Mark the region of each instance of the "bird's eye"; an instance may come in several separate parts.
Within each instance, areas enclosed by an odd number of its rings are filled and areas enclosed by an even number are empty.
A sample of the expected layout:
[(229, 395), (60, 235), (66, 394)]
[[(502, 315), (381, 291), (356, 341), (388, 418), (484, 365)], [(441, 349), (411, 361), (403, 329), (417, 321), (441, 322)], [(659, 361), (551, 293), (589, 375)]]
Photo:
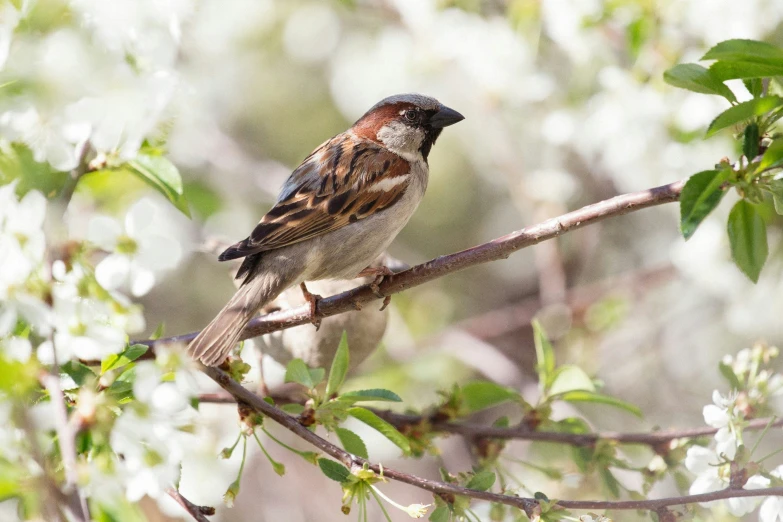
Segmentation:
[(416, 111), (412, 109), (411, 110), (407, 110), (404, 114), (405, 119), (410, 122), (412, 122), (416, 121), (417, 117), (417, 111)]

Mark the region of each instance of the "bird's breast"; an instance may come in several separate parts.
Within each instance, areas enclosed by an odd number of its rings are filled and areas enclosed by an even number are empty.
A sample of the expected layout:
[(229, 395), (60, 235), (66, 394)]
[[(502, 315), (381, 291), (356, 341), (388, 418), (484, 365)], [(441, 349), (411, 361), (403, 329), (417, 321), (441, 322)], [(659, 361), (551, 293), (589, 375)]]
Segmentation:
[(370, 265), (379, 255), (385, 251), (412, 216), (423, 197), (428, 181), (428, 170), (425, 162), (417, 162), (411, 167), (410, 182), (402, 198), (390, 207), (366, 218), (314, 239), (314, 247), (310, 252), (305, 280), (329, 279), (349, 279), (354, 277), (363, 269)]

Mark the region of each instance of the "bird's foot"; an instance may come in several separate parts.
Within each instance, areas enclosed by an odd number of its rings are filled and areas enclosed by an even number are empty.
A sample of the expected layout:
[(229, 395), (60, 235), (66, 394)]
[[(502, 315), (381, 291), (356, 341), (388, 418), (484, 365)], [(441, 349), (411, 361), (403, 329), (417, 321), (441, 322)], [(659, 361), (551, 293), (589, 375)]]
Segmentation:
[(322, 297), (319, 295), (310, 293), (303, 281), (300, 285), (301, 290), (305, 299), (309, 305), (310, 318), (310, 322), (315, 326), (317, 331), (320, 327), (321, 323), (321, 318), (318, 313), (317, 308), (318, 303)]
[(382, 277), (394, 275), (394, 272), (386, 266), (378, 266), (376, 267), (372, 266), (368, 266), (359, 272), (356, 278), (374, 276), (378, 277)]
[(362, 277), (375, 276), (375, 279), (371, 282), (368, 285), (371, 290), (376, 297), (384, 299), (382, 307), (379, 309), (382, 311), (387, 307), (391, 300), (391, 296), (384, 295), (380, 290), (379, 286), (384, 280), (388, 276), (394, 275), (394, 272), (385, 266), (380, 266), (376, 267), (367, 267), (360, 272), (357, 277)]

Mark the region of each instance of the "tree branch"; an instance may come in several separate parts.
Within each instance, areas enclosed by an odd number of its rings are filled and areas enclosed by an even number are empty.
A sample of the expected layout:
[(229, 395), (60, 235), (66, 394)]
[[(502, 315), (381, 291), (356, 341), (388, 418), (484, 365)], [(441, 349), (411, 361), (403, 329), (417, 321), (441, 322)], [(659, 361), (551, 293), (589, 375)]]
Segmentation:
[[(488, 242), (450, 255), (444, 255), (391, 276), (387, 276), (379, 286), (379, 296), (388, 296), (469, 267), (505, 258), (519, 250), (611, 217), (654, 206), (677, 201), (685, 181), (681, 180), (670, 184), (638, 192), (625, 194), (599, 202), (511, 233)], [(302, 306), (256, 318), (248, 324), (241, 336), (242, 340), (311, 322), (309, 306)], [(318, 300), (317, 311), (320, 317), (326, 317), (350, 311), (379, 298), (367, 284), (334, 296)], [(150, 347), (155, 345), (182, 342), (187, 343), (194, 339), (198, 332), (154, 340), (135, 341)], [(145, 356), (152, 357), (150, 350)]]
[[(228, 374), (216, 367), (202, 367), (202, 371), (216, 382), (232, 396), (235, 400), (268, 417), (325, 453), (339, 461), (349, 468), (360, 467), (366, 464), (377, 473), (381, 472), (380, 466), (371, 463), (365, 459), (352, 455), (312, 432), (298, 422), (295, 418), (266, 402), (233, 380)], [(705, 502), (730, 498), (760, 496), (783, 496), (783, 487), (749, 490), (739, 489), (729, 489), (703, 494), (647, 500), (614, 501), (568, 500), (557, 501), (557, 505), (565, 509), (596, 510), (657, 510), (670, 506)], [(539, 504), (535, 499), (475, 490), (411, 475), (383, 466), (383, 475), (390, 479), (409, 484), (437, 495), (456, 495), (508, 505), (524, 510), (528, 514), (532, 513)]]
[[(444, 420), (437, 420), (427, 415), (405, 414), (371, 408), (374, 413), (394, 426), (398, 429), (403, 429), (407, 426), (416, 426), (423, 422), (429, 422), (433, 432), (456, 434), (471, 439), (494, 439), (535, 441), (557, 443), (580, 447), (594, 445), (600, 440), (612, 441), (624, 444), (646, 445), (656, 447), (677, 439), (688, 439), (715, 435), (719, 429), (707, 426), (694, 428), (663, 430), (652, 432), (616, 432), (608, 431), (582, 434), (532, 430), (524, 424), (510, 427), (489, 426), (470, 422), (456, 422)], [(749, 431), (758, 431), (768, 428), (783, 427), (783, 419), (760, 418), (748, 421), (744, 428)], [(225, 404), (235, 404), (237, 399), (229, 393), (206, 393), (198, 396), (199, 402)], [(277, 397), (273, 394), (272, 398), (278, 403)]]
[(210, 522), (206, 515), (211, 516), (215, 514), (215, 508), (207, 506), (200, 506), (193, 503), (186, 498), (175, 488), (169, 488), (165, 492), (176, 501), (198, 522)]

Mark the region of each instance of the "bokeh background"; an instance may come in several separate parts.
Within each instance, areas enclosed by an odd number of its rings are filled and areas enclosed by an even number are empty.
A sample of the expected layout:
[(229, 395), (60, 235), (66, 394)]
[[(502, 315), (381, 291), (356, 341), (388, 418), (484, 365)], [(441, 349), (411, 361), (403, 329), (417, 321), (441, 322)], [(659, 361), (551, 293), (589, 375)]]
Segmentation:
[[(142, 300), (148, 335), (162, 322), (168, 335), (193, 331), (207, 323), (234, 290), (229, 272), (209, 250), (214, 241), (241, 239), (271, 205), (284, 178), (319, 143), (346, 128), (380, 98), (405, 91), (429, 94), (466, 115), (465, 121), (445, 131), (430, 156), (431, 180), (425, 201), (391, 248), (392, 255), (411, 264), (466, 248), (598, 200), (679, 180), (737, 153), (728, 133), (704, 141), (705, 126), (728, 104), (725, 100), (675, 89), (663, 83), (662, 72), (676, 63), (697, 60), (711, 45), (728, 38), (756, 38), (783, 45), (783, 3), (778, 0), (310, 0), (84, 0), (72, 1), (5, 2), (0, 13), (0, 62), (5, 62), (1, 79), (17, 81), (0, 94), (0, 109), (19, 111), (34, 102), (40, 120), (56, 129), (68, 124), (67, 106), (91, 94), (112, 102), (96, 110), (95, 123), (106, 136), (119, 133), (165, 136), (169, 158), (180, 168), (195, 215), (190, 222), (172, 210), (166, 218), (180, 263)], [(713, 389), (723, 387), (716, 363), (759, 339), (778, 344), (783, 337), (783, 274), (779, 219), (771, 218), (771, 258), (755, 286), (731, 263), (724, 225), (730, 204), (723, 204), (686, 244), (678, 233), (676, 204), (609, 220), (496, 262), (439, 279), (394, 297), (388, 330), (378, 351), (356, 373), (354, 383), (394, 389), (410, 408), (437, 402), (437, 391), (478, 376), (516, 387), (535, 397), (534, 357), (530, 320), (539, 316), (556, 344), (558, 361), (578, 364), (605, 383), (604, 391), (641, 406), (644, 420), (596, 406), (580, 410), (596, 429), (627, 430), (699, 426)], [(220, 508), (216, 520), (341, 520), (338, 487), (310, 466), (273, 448), (289, 471), (278, 479), (262, 457), (253, 457), (234, 509)], [(216, 505), (237, 467), (236, 459), (214, 465), (212, 452), (235, 434), (231, 407), (204, 405), (201, 410), (213, 425), (202, 457), (185, 464), (181, 488), (196, 503)], [(69, 226), (79, 228), (79, 208), (122, 214), (148, 188), (132, 178), (109, 182), (96, 176), (77, 192)], [(371, 459), (435, 478), (439, 464), (457, 470), (471, 467), (470, 449), (457, 438), (441, 440), (441, 458), (399, 462), (393, 448), (380, 440), (369, 439)], [(524, 485), (558, 498), (603, 496), (597, 483), (570, 490), (521, 465), (514, 468)], [(511, 453), (530, 460), (555, 458), (565, 450), (513, 443)], [(427, 500), (425, 493), (394, 483), (385, 488), (402, 503)], [(57, 156), (55, 132), (36, 138), (50, 161)], [(673, 493), (670, 483), (653, 493)]]

